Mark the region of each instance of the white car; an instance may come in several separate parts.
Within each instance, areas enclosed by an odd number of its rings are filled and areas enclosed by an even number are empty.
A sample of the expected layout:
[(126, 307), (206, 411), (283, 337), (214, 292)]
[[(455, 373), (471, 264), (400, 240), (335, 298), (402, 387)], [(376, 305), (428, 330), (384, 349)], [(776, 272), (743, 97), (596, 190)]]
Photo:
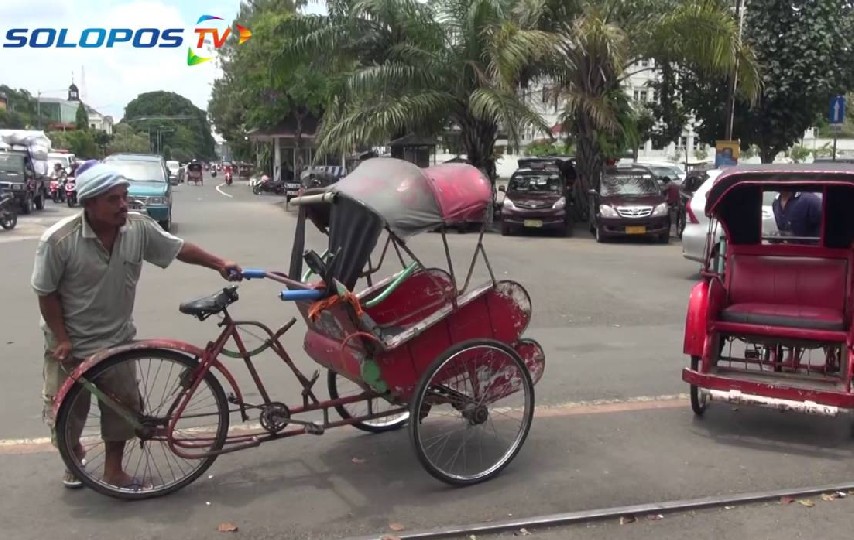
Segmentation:
[(638, 161), (636, 165), (647, 167), (657, 176), (669, 178), (673, 181), (680, 184), (684, 183), (686, 177), (686, 173), (680, 165), (668, 162), (648, 161)]
[[(705, 263), (706, 243), (710, 227), (710, 220), (705, 213), (706, 195), (722, 171), (716, 168), (707, 172), (708, 177), (694, 193), (686, 208), (686, 224), (682, 237), (682, 253), (685, 258), (701, 263)], [(777, 231), (777, 227), (773, 212), (772, 205), (777, 196), (776, 192), (769, 191), (763, 195), (762, 224), (763, 236), (774, 235)], [(718, 226), (714, 229), (717, 235), (716, 244), (723, 235), (723, 228)]]

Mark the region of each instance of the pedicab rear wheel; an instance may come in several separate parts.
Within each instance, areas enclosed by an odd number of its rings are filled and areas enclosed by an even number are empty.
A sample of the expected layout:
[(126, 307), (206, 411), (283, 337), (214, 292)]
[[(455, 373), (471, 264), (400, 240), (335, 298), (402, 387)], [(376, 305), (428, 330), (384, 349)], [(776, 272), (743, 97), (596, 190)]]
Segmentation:
[[(705, 395), (701, 393), (699, 387), (692, 384), (689, 391), (691, 407), (696, 416), (702, 417), (707, 409), (708, 399)], [(696, 371), (699, 369), (700, 361), (700, 357), (692, 355), (690, 364), (691, 370)]]
[[(82, 464), (73, 453), (74, 444), (69, 438), (72, 408), (85, 406), (79, 399), (91, 399), (90, 409), (98, 410), (98, 403), (82, 383), (78, 382), (70, 388), (59, 408), (56, 419), (56, 445), (68, 470), (86, 486), (101, 494), (122, 500), (141, 500), (170, 494), (192, 483), (212, 465), (219, 455), (198, 458), (182, 458), (172, 453), (167, 442), (136, 433), (136, 437), (125, 444), (124, 469), (132, 475), (160, 476), (162, 483), (149, 485), (136, 489), (119, 487), (106, 483), (96, 471), (97, 458), (103, 459), (103, 449), (99, 452), (86, 451), (86, 465)], [(162, 350), (134, 350), (120, 353), (86, 371), (82, 377), (99, 387), (98, 380), (112, 369), (146, 359), (173, 365), (168, 367), (159, 366), (136, 370), (137, 385), (144, 414), (136, 416), (145, 424), (158, 425), (160, 421), (169, 421), (173, 399), (167, 403), (166, 398), (175, 394), (153, 390), (151, 398), (144, 396), (140, 386), (148, 387), (147, 381), (169, 381), (185, 389), (190, 382), (189, 377), (198, 366), (197, 361), (177, 352)], [(225, 392), (213, 373), (208, 372), (198, 386), (192, 398), (197, 398), (206, 388), (213, 399), (213, 411), (207, 414), (199, 412), (197, 406), (191, 401), (185, 410), (187, 414), (179, 419), (212, 416), (219, 422), (213, 431), (205, 429), (213, 435), (203, 440), (210, 441), (209, 453), (223, 449), (229, 430), (229, 408)], [(134, 458), (135, 451), (167, 462), (160, 465), (142, 462), (143, 457)], [(85, 439), (97, 439), (101, 444), (100, 435), (86, 435), (86, 425), (80, 442), (85, 444)], [(191, 436), (202, 428), (186, 428)], [(168, 481), (163, 475), (170, 473), (177, 476)], [(154, 407), (155, 400), (160, 400), (160, 407), (151, 411)], [(180, 466), (181, 461), (189, 463), (187, 467)], [(201, 453), (201, 449), (194, 449), (193, 453)], [(130, 469), (136, 463), (136, 470)]]
[[(367, 432), (376, 434), (399, 430), (405, 425), (409, 418), (409, 413), (404, 412), (398, 415), (383, 417), (372, 420), (367, 420), (356, 422), (351, 425), (357, 429)], [(328, 390), (330, 398), (334, 400), (342, 397), (339, 392), (339, 380), (343, 381), (347, 381), (347, 379), (338, 375), (335, 371), (329, 370), (327, 380)], [(346, 405), (337, 405), (334, 407), (336, 411), (342, 419), (348, 420), (362, 415), (357, 412), (351, 412), (347, 407), (355, 407), (363, 403), (354, 403)], [(371, 401), (378, 402), (385, 401), (379, 398)], [(371, 407), (376, 409), (376, 404)], [(349, 394), (346, 392), (343, 398)], [(367, 414), (367, 407), (364, 413)]]
[[(521, 357), (513, 349), (502, 343), (491, 339), (472, 339), (453, 346), (433, 362), (420, 378), (410, 403), (410, 438), (419, 461), (429, 474), (446, 483), (456, 486), (473, 485), (490, 479), (497, 475), (516, 457), (528, 435), (533, 417), (535, 400), (534, 387), (530, 374)], [(495, 452), (486, 444), (475, 442), (475, 456), (459, 456), (467, 450), (462, 446), (456, 448), (450, 438), (463, 431), (462, 442), (466, 447), (478, 433), (484, 432), (497, 434), (511, 423), (507, 419), (514, 415), (519, 416), (519, 425), (509, 429), (507, 446)], [(469, 473), (453, 470), (453, 465), (459, 461), (467, 465), (471, 458), (482, 457), (486, 454), (496, 455)], [(434, 453), (438, 445), (440, 452), (448, 448), (453, 457), (449, 465), (442, 464)], [(443, 405), (453, 417), (451, 422), (432, 422)], [(502, 403), (495, 407), (494, 403), (513, 397), (521, 398), (520, 407)]]

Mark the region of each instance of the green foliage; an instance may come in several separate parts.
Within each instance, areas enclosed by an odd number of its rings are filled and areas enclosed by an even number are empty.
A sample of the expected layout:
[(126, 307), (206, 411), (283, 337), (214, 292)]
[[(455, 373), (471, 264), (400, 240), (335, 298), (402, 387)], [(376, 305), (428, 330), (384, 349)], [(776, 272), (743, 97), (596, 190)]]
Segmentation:
[[(802, 137), (804, 132), (826, 113), (831, 96), (849, 87), (854, 76), (852, 18), (852, 8), (847, 0), (751, 0), (746, 12), (744, 33), (746, 41), (751, 45), (762, 68), (762, 92), (754, 106), (742, 97), (736, 103), (733, 137), (740, 140), (744, 150), (753, 143), (759, 147), (763, 162), (768, 162)], [(700, 139), (710, 143), (724, 136), (726, 83), (726, 79), (701, 72), (684, 72), (683, 98), (702, 123), (699, 130)]]
[(6, 95), (7, 99), (7, 108), (4, 112), (0, 110), (0, 129), (26, 129), (35, 128), (39, 125), (37, 113), (38, 112), (37, 101), (27, 90), (22, 89), (18, 90), (10, 88), (6, 85), (0, 85), (0, 91)]
[(694, 155), (697, 160), (700, 161), (706, 160), (708, 156), (708, 152), (707, 147), (703, 144), (699, 144), (694, 151)]
[(215, 144), (206, 113), (184, 97), (172, 92), (157, 91), (140, 94), (126, 106), (123, 122), (127, 123), (140, 133), (151, 133), (151, 141), (156, 145), (159, 131), (160, 148), (170, 147), (173, 159), (188, 160), (195, 158), (202, 159), (212, 159), (216, 157)]
[(130, 125), (123, 122), (114, 126), (113, 135), (107, 144), (107, 154), (122, 153), (146, 153), (151, 150), (149, 140), (146, 134), (136, 132)]
[(89, 118), (88, 113), (83, 103), (80, 102), (77, 109), (75, 117), (75, 129), (85, 131), (89, 129)]
[(516, 90), (526, 67), (553, 53), (555, 41), (552, 35), (534, 28), (512, 12), (512, 3), (498, 0), (438, 0), (428, 3), (411, 0), (363, 0), (356, 2), (334, 2), (327, 17), (303, 17), (292, 19), (283, 29), (297, 38), (285, 50), (290, 54), (308, 54), (313, 62), (329, 59), (346, 75), (346, 84), (327, 108), (318, 138), (319, 154), (335, 151), (350, 153), (354, 148), (379, 144), (408, 133), (431, 135), (439, 133), (449, 124), (462, 129), (461, 141), (470, 162), (477, 166), (485, 166), (493, 157), (494, 145), (501, 128), (512, 143), (517, 143), (522, 129), (531, 125), (548, 132), (549, 125), (520, 98)]
[(566, 143), (558, 142), (547, 139), (538, 139), (528, 144), (525, 148), (525, 154), (530, 156), (565, 155), (572, 155), (574, 152), (574, 145)]
[(789, 156), (794, 162), (799, 163), (803, 162), (810, 156), (812, 152), (807, 148), (801, 145), (794, 145), (789, 151)]
[(218, 131), (230, 145), (236, 159), (250, 159), (251, 145), (246, 139), (248, 132), (258, 128), (270, 128), (285, 120), (291, 120), (300, 134), (303, 120), (310, 114), (320, 117), (331, 93), (329, 84), (336, 78), (331, 54), (315, 60), (296, 54), (282, 55), (288, 35), (282, 30), (296, 14), (295, 3), (289, 0), (260, 0), (242, 5), (236, 21), (252, 29), (253, 39), (238, 47), (232, 42), (222, 49), (220, 58), (224, 76), (215, 82), (208, 108), (212, 120)]
[(54, 131), (46, 133), (51, 140), (52, 148), (61, 148), (66, 149), (80, 158), (85, 159), (96, 158), (100, 156), (99, 150), (92, 132), (88, 130), (74, 130), (70, 131)]

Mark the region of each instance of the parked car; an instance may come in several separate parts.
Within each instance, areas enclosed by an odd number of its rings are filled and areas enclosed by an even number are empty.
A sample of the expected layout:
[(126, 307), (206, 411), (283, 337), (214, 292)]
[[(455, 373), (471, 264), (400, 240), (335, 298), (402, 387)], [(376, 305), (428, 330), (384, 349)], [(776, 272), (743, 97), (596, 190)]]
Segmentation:
[(166, 165), (168, 172), (169, 181), (174, 185), (179, 183), (178, 173), (181, 167), (179, 161), (167, 161)]
[(611, 238), (637, 236), (651, 236), (663, 243), (669, 243), (671, 220), (667, 198), (655, 175), (645, 166), (634, 165), (627, 167), (616, 167), (605, 170), (598, 190), (590, 189), (591, 218), (590, 223), (591, 231), (595, 236), (597, 242), (603, 242)]
[[(711, 223), (705, 212), (706, 196), (722, 170), (714, 169), (707, 172), (707, 178), (693, 194), (692, 198), (686, 205), (686, 224), (682, 236), (682, 255), (687, 259), (703, 264), (705, 260), (706, 246)], [(772, 204), (778, 193), (769, 191), (764, 194), (762, 212), (762, 232), (763, 236), (773, 235), (778, 231), (773, 213)], [(715, 228), (715, 245), (719, 242), (724, 233), (720, 226)]]
[(30, 214), (33, 209), (42, 210), (46, 199), (50, 198), (49, 191), (49, 180), (38, 174), (34, 168), (33, 163), (27, 150), (11, 149), (7, 150), (0, 150), (0, 190), (8, 191), (14, 198), (20, 213), (26, 215)]
[(654, 175), (659, 178), (660, 183), (674, 182), (680, 184), (684, 182), (687, 173), (678, 165), (673, 163), (663, 162), (645, 161), (643, 162), (638, 162), (637, 165), (645, 167), (651, 170)]
[(164, 161), (159, 155), (147, 154), (113, 154), (104, 160), (111, 165), (119, 170), (132, 183), (129, 187), (129, 198), (139, 203), (141, 211), (146, 213), (160, 224), (163, 229), (169, 231), (172, 225), (171, 213), (172, 209), (171, 188), (168, 170)]
[(571, 203), (572, 197), (563, 174), (554, 163), (539, 162), (517, 169), (512, 175), (506, 187), (501, 185), (498, 190), (505, 193), (501, 207), (501, 234), (507, 236), (520, 229), (526, 228), (556, 230), (567, 236), (573, 235), (573, 223)]

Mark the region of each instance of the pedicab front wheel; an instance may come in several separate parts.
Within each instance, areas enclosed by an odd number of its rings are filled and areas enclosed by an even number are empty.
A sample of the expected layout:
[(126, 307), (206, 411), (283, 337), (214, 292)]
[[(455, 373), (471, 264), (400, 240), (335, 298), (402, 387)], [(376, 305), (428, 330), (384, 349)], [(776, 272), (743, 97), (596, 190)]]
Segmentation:
[[(218, 457), (214, 453), (224, 446), (229, 430), (229, 408), (224, 390), (214, 375), (208, 372), (198, 385), (176, 423), (170, 437), (194, 457), (181, 457), (173, 452), (166, 435), (166, 427), (174, 416), (175, 405), (193, 383), (192, 377), (198, 365), (195, 360), (177, 352), (160, 350), (134, 350), (120, 353), (94, 366), (83, 374), (89, 388), (81, 382), (75, 383), (64, 397), (56, 416), (56, 446), (69, 471), (86, 486), (101, 494), (123, 500), (139, 500), (170, 494), (190, 484), (206, 471)], [(126, 431), (132, 438), (125, 443), (121, 467), (134, 481), (120, 487), (105, 480), (105, 444), (101, 437), (104, 429)], [(75, 450), (78, 440), (85, 453), (85, 465), (78, 457)], [(142, 425), (143, 429), (134, 428), (127, 420), (123, 420), (124, 413)], [(113, 402), (112, 406), (98, 397), (92, 401), (93, 389)], [(213, 421), (214, 425), (196, 425), (208, 421)], [(139, 407), (134, 407), (130, 400), (138, 400)], [(95, 413), (94, 421), (87, 415)]]
[[(518, 454), (528, 434), (532, 422), (535, 402), (534, 387), (529, 371), (516, 351), (501, 342), (488, 339), (474, 339), (457, 344), (434, 361), (421, 377), (410, 403), (410, 438), (420, 463), (434, 477), (453, 486), (472, 485), (491, 479), (502, 471)], [(494, 435), (496, 440), (486, 440)]]

